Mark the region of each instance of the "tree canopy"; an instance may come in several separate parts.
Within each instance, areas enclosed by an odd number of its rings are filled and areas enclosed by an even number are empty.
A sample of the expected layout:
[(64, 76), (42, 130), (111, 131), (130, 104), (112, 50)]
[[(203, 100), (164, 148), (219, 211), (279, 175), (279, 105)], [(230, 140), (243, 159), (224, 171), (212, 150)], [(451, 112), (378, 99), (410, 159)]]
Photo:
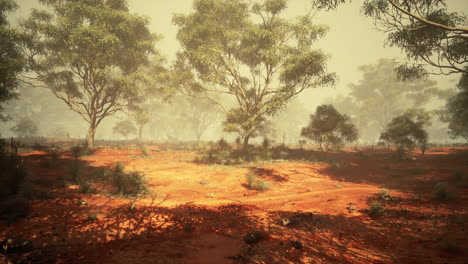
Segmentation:
[[(200, 81), (201, 85), (196, 85), (192, 82), (181, 86), (187, 94), (195, 90), (221, 106), (227, 114), (224, 130), (238, 133), (246, 146), (250, 138), (255, 136), (269, 116), (273, 115), (291, 99), (305, 89), (333, 84), (336, 75), (327, 72), (326, 63), (328, 56), (321, 51), (312, 49), (312, 44), (326, 33), (327, 26), (313, 24), (311, 16), (305, 15), (292, 20), (287, 20), (281, 17), (281, 13), (286, 9), (287, 0), (267, 0), (260, 2), (254, 2), (242, 0), (194, 0), (194, 11), (187, 15), (175, 15), (173, 21), (179, 27), (177, 38), (181, 44), (182, 51), (179, 57), (188, 67), (182, 67), (181, 71), (189, 71), (194, 68), (193, 76)], [(215, 97), (220, 94), (233, 96), (238, 106), (228, 109)]]
[(127, 102), (133, 95), (131, 87), (126, 86), (122, 78), (134, 72), (148, 60), (148, 55), (154, 51), (153, 43), (156, 37), (149, 32), (148, 26), (149, 22), (146, 18), (129, 13), (124, 1), (110, 1), (96, 0), (74, 1), (42, 0), (42, 3), (49, 8), (42, 10), (34, 9), (29, 18), (22, 23), (22, 28), (26, 36), (24, 44), (31, 62), (30, 69), (37, 75), (36, 79), (52, 90), (54, 94), (82, 117), (89, 124), (88, 139), (88, 146), (93, 148), (95, 131), (104, 118), (123, 109)]
[(448, 123), (449, 132), (453, 138), (458, 138), (460, 137), (464, 139), (468, 142), (468, 73), (464, 73), (461, 77), (457, 85), (458, 90), (457, 94), (450, 98), (444, 108), (439, 112), (441, 115), (441, 120)]
[(302, 129), (301, 135), (306, 138), (317, 144), (322, 151), (331, 147), (335, 149), (339, 149), (346, 143), (355, 142), (358, 138), (358, 133), (356, 128), (352, 123), (350, 117), (345, 114), (341, 114), (331, 105), (321, 105), (316, 108), (315, 113), (310, 115), (310, 120), (308, 125)]
[[(372, 18), (379, 29), (387, 34), (386, 44), (400, 48), (406, 55), (411, 64), (401, 64), (396, 69), (399, 77), (403, 79), (411, 79), (418, 78), (428, 73), (438, 74), (467, 73), (468, 55), (468, 19), (462, 12), (448, 12), (446, 0), (426, 0), (422, 1), (404, 0), (365, 0), (362, 6), (362, 14)], [(312, 0), (314, 6), (319, 9), (334, 9), (340, 4), (347, 2), (347, 0)], [(432, 68), (424, 67), (428, 65)]]
[(386, 128), (381, 134), (380, 139), (385, 142), (395, 145), (399, 159), (403, 158), (406, 150), (411, 149), (419, 145), (421, 149), (425, 149), (428, 142), (428, 134), (423, 127), (430, 124), (430, 120), (427, 113), (423, 111), (418, 111), (413, 109), (406, 112), (402, 115), (393, 118)]
[(9, 26), (7, 19), (7, 13), (14, 11), (17, 7), (16, 3), (12, 0), (0, 0), (0, 121), (5, 121), (9, 118), (2, 114), (3, 110), (3, 103), (15, 97), (18, 84), (18, 80), (17, 75), (24, 70), (25, 61), (20, 49), (19, 42), (21, 35), (19, 31)]

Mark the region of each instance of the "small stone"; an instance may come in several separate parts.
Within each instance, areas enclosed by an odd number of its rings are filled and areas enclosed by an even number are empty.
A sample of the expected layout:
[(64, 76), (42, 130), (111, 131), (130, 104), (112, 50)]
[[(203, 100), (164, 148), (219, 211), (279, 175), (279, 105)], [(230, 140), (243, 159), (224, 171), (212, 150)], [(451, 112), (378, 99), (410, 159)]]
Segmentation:
[(302, 243), (299, 241), (295, 240), (291, 240), (291, 242), (292, 246), (296, 249), (302, 249), (303, 247)]
[(244, 237), (244, 241), (249, 244), (252, 244), (257, 243), (266, 238), (266, 234), (260, 231), (254, 231), (249, 233)]
[(281, 224), (284, 226), (287, 226), (291, 224), (291, 220), (289, 218), (285, 217), (284, 216), (281, 220)]
[(348, 209), (352, 211), (352, 210), (356, 210), (356, 206), (352, 204), (351, 203), (348, 207)]

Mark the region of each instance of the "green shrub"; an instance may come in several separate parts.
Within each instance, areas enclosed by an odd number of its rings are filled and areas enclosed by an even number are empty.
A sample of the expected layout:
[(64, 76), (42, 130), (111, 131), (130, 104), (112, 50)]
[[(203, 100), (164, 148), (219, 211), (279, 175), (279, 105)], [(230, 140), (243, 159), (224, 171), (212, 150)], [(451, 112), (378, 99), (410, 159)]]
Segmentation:
[(369, 214), (372, 215), (382, 215), (384, 212), (384, 208), (380, 202), (376, 201), (375, 201), (370, 204)]
[(249, 190), (257, 190), (264, 191), (270, 189), (271, 187), (267, 181), (257, 179), (257, 177), (253, 172), (249, 172), (246, 177), (247, 179), (247, 186)]
[(453, 190), (449, 189), (449, 187), (444, 183), (437, 183), (434, 187), (433, 193), (434, 193), (435, 198), (441, 201), (452, 201), (456, 199), (457, 198), (456, 195)]
[(142, 145), (141, 148), (141, 156), (145, 157), (149, 155), (149, 151), (146, 145)]
[(256, 180), (256, 176), (253, 172), (249, 172), (247, 176), (247, 185), (249, 190), (250, 190), (254, 189), (254, 184)]
[(137, 172), (128, 173), (124, 172), (123, 166), (120, 162), (115, 165), (112, 177), (112, 181), (114, 186), (117, 190), (118, 194), (126, 196), (130, 196), (137, 195), (142, 193), (146, 193), (148, 190), (144, 176)]
[(88, 194), (96, 193), (96, 190), (93, 188), (92, 187), (88, 182), (84, 181), (80, 181), (80, 183), (79, 184), (81, 193)]
[(96, 211), (92, 211), (94, 212), (89, 212), (87, 218), (85, 219), (89, 222), (95, 222), (98, 218), (98, 212)]

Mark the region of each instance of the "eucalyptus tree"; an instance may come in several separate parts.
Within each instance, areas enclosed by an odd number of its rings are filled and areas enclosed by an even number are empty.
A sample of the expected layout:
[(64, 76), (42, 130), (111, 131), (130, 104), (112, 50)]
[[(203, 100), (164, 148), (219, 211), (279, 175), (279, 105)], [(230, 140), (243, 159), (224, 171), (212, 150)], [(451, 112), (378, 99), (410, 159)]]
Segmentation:
[(468, 73), (464, 73), (461, 77), (457, 85), (458, 90), (456, 94), (450, 98), (448, 100), (444, 108), (439, 111), (440, 117), (442, 121), (448, 123), (449, 133), (452, 138), (462, 138), (468, 142)]
[(321, 105), (316, 108), (315, 113), (310, 115), (310, 120), (308, 125), (302, 129), (302, 130), (300, 135), (310, 140), (319, 146), (320, 150), (323, 151), (332, 147), (337, 150), (344, 146), (347, 143), (355, 142), (358, 138), (358, 133), (357, 129), (351, 121), (350, 117), (345, 114), (341, 114), (331, 105)]
[[(400, 78), (405, 79), (417, 78), (429, 73), (438, 74), (467, 73), (468, 57), (468, 19), (462, 12), (448, 12), (446, 0), (426, 0), (422, 1), (406, 0), (365, 0), (362, 6), (362, 13), (367, 16), (373, 18), (377, 28), (387, 34), (386, 45), (399, 47), (413, 64), (402, 64), (396, 68)], [(333, 9), (348, 0), (312, 0), (313, 5), (319, 9)], [(431, 66), (432, 70), (426, 67)]]
[[(16, 94), (15, 92), (18, 85), (18, 80), (17, 75), (23, 71), (25, 65), (25, 61), (20, 49), (19, 42), (21, 35), (19, 31), (9, 26), (7, 19), (7, 13), (14, 11), (17, 7), (16, 3), (11, 0), (0, 0), (0, 103), (2, 103), (13, 98)], [(5, 121), (8, 119), (6, 115), (1, 114), (4, 106), (0, 105), (0, 121)]]
[(134, 95), (127, 105), (125, 111), (133, 122), (137, 125), (138, 131), (138, 139), (142, 141), (144, 127), (149, 124), (154, 114), (160, 111), (158, 103), (170, 101), (175, 91), (171, 85), (171, 74), (164, 64), (164, 59), (160, 56), (154, 56), (151, 59), (149, 64), (143, 67), (136, 73), (132, 74), (132, 76), (126, 79), (127, 85), (133, 89)]
[[(323, 25), (314, 25), (310, 13), (291, 20), (283, 18), (282, 14), (287, 7), (287, 0), (248, 1), (244, 0), (195, 0), (192, 13), (185, 15), (175, 15), (173, 21), (179, 27), (177, 37), (182, 47), (180, 56), (183, 66), (178, 72), (188, 71), (198, 81), (185, 83), (181, 87), (182, 92), (206, 98), (219, 105), (227, 115), (224, 125), (225, 131), (237, 133), (243, 142), (244, 146), (248, 145), (249, 139), (256, 136), (267, 120), (285, 106), (289, 100), (308, 88), (330, 85), (335, 82), (335, 74), (327, 72), (326, 63), (328, 56), (321, 51), (312, 48), (312, 44), (327, 32), (327, 27)], [(217, 97), (223, 94), (235, 99), (236, 106), (230, 108)]]
[(89, 125), (87, 137), (89, 147), (94, 147), (94, 138), (96, 130), (103, 119), (123, 109), (128, 102), (135, 94), (135, 90), (128, 86), (125, 78), (138, 70), (140, 66), (148, 62), (148, 55), (154, 52), (154, 46), (155, 35), (151, 34), (148, 28), (149, 21), (143, 17), (129, 13), (125, 1), (107, 0), (85, 0), (81, 1), (61, 0), (40, 0), (47, 7), (43, 10), (34, 9), (29, 17), (21, 25), (25, 35), (24, 44), (24, 49), (30, 60), (30, 69), (35, 75), (34, 79), (42, 82), (44, 86), (51, 89), (55, 96), (67, 104), (70, 109), (78, 113)]

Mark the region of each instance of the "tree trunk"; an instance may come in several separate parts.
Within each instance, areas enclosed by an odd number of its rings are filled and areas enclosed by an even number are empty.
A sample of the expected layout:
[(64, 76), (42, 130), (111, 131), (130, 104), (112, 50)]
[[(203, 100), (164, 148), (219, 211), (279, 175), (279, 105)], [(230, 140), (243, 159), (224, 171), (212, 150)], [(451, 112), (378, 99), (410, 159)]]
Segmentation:
[(88, 148), (94, 148), (94, 139), (95, 135), (96, 127), (92, 125), (90, 125), (88, 132), (87, 142)]
[(139, 127), (138, 136), (138, 141), (141, 142), (142, 140), (142, 136), (144, 125), (140, 125)]
[(246, 148), (247, 148), (249, 143), (248, 144), (250, 136), (250, 135), (248, 135), (244, 137), (243, 143), (243, 147)]

